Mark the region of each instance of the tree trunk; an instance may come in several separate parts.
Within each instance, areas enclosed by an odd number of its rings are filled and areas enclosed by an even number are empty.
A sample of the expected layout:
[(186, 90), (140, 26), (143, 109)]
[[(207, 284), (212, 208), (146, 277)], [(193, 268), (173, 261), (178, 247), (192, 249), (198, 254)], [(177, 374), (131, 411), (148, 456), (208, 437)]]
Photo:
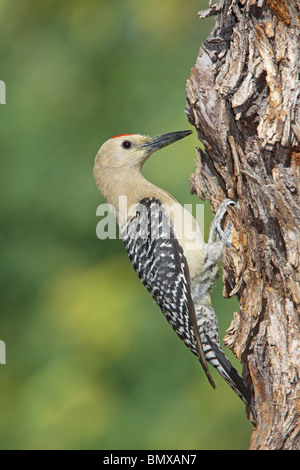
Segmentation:
[(233, 238), (232, 247), (227, 249), (223, 260), (225, 296), (237, 295), (240, 305), (240, 313), (235, 314), (224, 341), (242, 361), (244, 378), (249, 387), (253, 388), (258, 422), (250, 441), (250, 449), (300, 449), (299, 398), (299, 337), (300, 269), (299, 247), (300, 200), (299, 196), (300, 140), (299, 70), (300, 58), (300, 4), (295, 0), (217, 0), (216, 4), (199, 13), (200, 18), (215, 15), (215, 26), (209, 38), (204, 42), (187, 84), (187, 112), (189, 120), (196, 128), (206, 151), (197, 150), (196, 171), (190, 181), (192, 190), (202, 199), (208, 198), (215, 210), (226, 196), (239, 203), (228, 208)]

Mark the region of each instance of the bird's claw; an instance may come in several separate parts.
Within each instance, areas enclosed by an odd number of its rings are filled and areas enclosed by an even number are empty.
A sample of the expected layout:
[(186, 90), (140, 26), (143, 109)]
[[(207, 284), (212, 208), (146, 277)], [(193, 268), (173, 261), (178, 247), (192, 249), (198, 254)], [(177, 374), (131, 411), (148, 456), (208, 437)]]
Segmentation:
[(231, 228), (230, 222), (228, 222), (224, 230), (222, 230), (221, 225), (224, 216), (227, 211), (227, 206), (232, 204), (233, 206), (236, 202), (228, 198), (226, 198), (219, 207), (217, 211), (211, 226), (208, 240), (208, 244), (213, 244), (216, 238), (217, 239), (227, 246), (230, 246), (232, 241)]

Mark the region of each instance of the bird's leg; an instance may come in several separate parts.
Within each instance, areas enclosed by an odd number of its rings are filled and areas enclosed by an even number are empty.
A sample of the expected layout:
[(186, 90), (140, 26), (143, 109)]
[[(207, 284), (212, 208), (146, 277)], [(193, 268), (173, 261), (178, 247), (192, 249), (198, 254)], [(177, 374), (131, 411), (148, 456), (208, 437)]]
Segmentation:
[(208, 240), (208, 244), (212, 245), (215, 241), (215, 238), (222, 242), (225, 245), (231, 245), (231, 227), (229, 221), (223, 231), (221, 227), (221, 223), (225, 214), (227, 210), (226, 207), (230, 204), (235, 204), (235, 201), (227, 198), (222, 203), (219, 207), (210, 228), (209, 236)]

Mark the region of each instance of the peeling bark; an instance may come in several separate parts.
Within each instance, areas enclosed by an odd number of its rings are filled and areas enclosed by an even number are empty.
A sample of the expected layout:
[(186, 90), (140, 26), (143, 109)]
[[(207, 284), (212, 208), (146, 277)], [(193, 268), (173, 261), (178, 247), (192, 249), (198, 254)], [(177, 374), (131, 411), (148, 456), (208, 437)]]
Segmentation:
[(299, 247), (300, 243), (300, 121), (299, 83), (300, 61), (300, 3), (294, 0), (218, 0), (215, 5), (199, 13), (200, 18), (215, 15), (215, 27), (201, 48), (187, 85), (187, 112), (189, 120), (196, 128), (200, 139), (205, 147), (205, 151), (198, 149), (195, 174), (190, 177), (191, 189), (202, 199), (209, 198), (214, 211), (226, 196), (239, 203), (228, 208), (233, 238), (232, 247), (227, 249), (223, 262), (224, 272), (224, 296), (237, 295), (241, 311), (235, 314), (224, 341), (242, 361), (245, 381), (253, 388), (258, 421), (250, 440), (250, 449), (300, 449), (299, 392), (300, 337), (299, 333), (300, 273)]

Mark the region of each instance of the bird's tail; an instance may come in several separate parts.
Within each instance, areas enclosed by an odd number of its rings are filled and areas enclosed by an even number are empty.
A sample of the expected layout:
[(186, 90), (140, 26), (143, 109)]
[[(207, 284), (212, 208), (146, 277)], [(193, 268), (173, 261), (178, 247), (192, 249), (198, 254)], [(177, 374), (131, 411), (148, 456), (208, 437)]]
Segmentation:
[(243, 380), (236, 370), (227, 358), (222, 350), (217, 344), (212, 342), (206, 334), (206, 340), (203, 344), (206, 360), (211, 364), (217, 369), (220, 374), (234, 391), (243, 401), (250, 409), (253, 416), (254, 425), (256, 423), (256, 413), (255, 413), (253, 396), (251, 392), (244, 382)]

